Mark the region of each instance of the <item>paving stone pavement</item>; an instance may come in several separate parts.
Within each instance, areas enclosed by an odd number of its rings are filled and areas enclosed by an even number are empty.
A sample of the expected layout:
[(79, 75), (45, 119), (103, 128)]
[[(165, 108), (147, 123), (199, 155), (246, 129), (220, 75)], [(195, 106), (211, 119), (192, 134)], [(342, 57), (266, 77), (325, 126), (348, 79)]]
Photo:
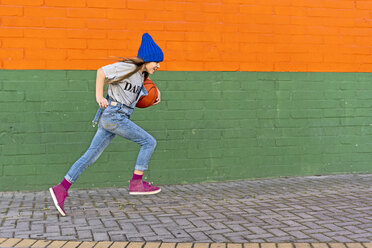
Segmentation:
[(244, 243), (248, 242), (259, 243), (325, 243), (372, 242), (372, 174), (360, 175), (340, 175), (313, 177), (282, 178), (229, 182), (163, 186), (161, 194), (149, 196), (130, 196), (126, 188), (95, 189), (83, 190), (70, 190), (65, 206), (68, 216), (64, 217), (60, 216), (55, 209), (47, 189), (41, 192), (0, 192), (0, 238), (7, 239), (11, 238), (43, 240), (89, 241), (156, 242)]
[(96, 242), (90, 241), (62, 241), (40, 240), (30, 239), (4, 238), (0, 238), (0, 248), (28, 248), (32, 247), (37, 248), (372, 248), (372, 243), (182, 243), (146, 242), (126, 242), (100, 241)]

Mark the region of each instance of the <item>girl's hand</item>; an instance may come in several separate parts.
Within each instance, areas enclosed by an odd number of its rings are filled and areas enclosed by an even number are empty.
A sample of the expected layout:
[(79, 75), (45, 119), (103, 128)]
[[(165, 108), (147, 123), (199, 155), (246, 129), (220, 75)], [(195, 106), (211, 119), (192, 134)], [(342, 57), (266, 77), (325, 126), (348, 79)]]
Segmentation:
[(103, 97), (103, 90), (104, 86), (105, 74), (102, 68), (101, 68), (97, 70), (96, 85), (96, 100), (99, 106), (104, 109), (105, 108), (108, 106), (108, 103), (107, 99)]
[(102, 97), (96, 97), (96, 100), (99, 106), (103, 109), (104, 109), (108, 106), (108, 102), (107, 99), (101, 96)]
[(159, 104), (161, 101), (161, 94), (158, 88), (157, 90), (157, 94), (158, 92), (157, 97), (155, 101), (151, 106), (153, 106)]

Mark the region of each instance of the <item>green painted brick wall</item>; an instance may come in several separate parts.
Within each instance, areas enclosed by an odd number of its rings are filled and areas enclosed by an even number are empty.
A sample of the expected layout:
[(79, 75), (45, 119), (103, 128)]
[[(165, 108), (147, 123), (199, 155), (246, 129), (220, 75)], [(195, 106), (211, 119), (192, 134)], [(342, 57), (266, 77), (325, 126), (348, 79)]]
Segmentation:
[[(296, 176), (339, 173), (372, 172), (372, 73), (302, 73), (280, 72), (158, 72), (152, 77), (162, 92), (162, 104), (146, 109), (137, 109), (131, 119), (144, 128), (157, 139), (158, 145), (149, 166), (148, 177), (158, 184), (169, 184), (248, 179), (265, 177)], [(32, 71), (0, 70), (0, 191), (13, 190), (37, 190), (44, 189), (59, 182), (71, 166), (87, 149), (96, 130), (90, 123), (96, 112), (95, 93), (95, 71)], [(85, 171), (76, 183), (75, 188), (127, 186), (132, 173), (139, 147), (131, 142), (117, 136), (97, 162)]]

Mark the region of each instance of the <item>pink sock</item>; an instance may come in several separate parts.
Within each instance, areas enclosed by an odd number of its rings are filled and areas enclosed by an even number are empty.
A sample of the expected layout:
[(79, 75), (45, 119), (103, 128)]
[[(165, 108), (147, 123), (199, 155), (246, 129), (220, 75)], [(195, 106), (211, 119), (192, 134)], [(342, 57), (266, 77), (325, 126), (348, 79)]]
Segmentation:
[(61, 184), (65, 189), (67, 192), (68, 190), (72, 184), (68, 181), (66, 179), (63, 179), (62, 183), (61, 181)]
[(133, 180), (142, 180), (143, 175), (138, 175), (133, 173), (132, 181)]

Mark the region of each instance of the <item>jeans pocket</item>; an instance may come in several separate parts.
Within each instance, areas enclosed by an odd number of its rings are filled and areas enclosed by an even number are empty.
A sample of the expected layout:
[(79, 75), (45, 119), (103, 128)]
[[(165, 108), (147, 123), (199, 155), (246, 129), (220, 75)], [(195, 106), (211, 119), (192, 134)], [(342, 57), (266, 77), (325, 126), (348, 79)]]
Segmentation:
[(120, 117), (120, 113), (118, 112), (119, 111), (114, 109), (118, 107), (110, 108), (109, 108), (110, 106), (106, 108), (102, 115), (100, 122), (101, 127), (107, 130), (112, 132), (113, 131), (117, 128)]

